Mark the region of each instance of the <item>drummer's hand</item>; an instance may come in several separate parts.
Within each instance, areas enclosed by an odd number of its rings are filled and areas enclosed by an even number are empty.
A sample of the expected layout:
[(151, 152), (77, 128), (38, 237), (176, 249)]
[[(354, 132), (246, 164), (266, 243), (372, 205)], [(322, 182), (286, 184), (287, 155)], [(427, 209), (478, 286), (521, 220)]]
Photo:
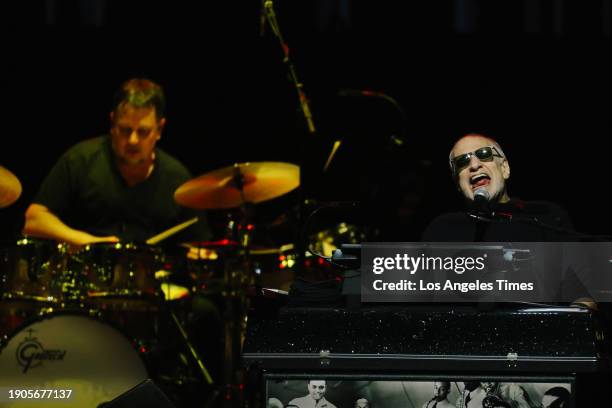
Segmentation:
[(93, 237), (93, 240), (90, 242), (88, 242), (89, 244), (94, 243), (102, 243), (106, 242), (113, 243), (119, 242), (121, 240), (118, 237), (114, 236), (107, 236), (103, 237)]
[(81, 232), (72, 239), (68, 241), (66, 241), (68, 245), (68, 254), (75, 254), (83, 249), (86, 245), (90, 244), (110, 242), (111, 243), (120, 241), (118, 237), (114, 236), (109, 236), (101, 237), (95, 236), (85, 232)]
[(70, 243), (77, 247), (81, 247), (89, 244), (102, 243), (108, 242), (111, 243), (119, 242), (121, 240), (115, 236), (106, 236), (102, 237), (93, 235), (88, 233), (84, 233), (79, 235), (77, 239), (73, 242)]

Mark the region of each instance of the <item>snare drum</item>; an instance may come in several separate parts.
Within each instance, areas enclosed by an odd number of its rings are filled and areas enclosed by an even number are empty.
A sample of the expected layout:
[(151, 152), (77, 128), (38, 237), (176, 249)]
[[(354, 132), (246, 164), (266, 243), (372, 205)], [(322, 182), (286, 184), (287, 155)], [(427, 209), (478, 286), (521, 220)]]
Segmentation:
[[(14, 332), (0, 348), (0, 384), (11, 389), (65, 390), (64, 395), (70, 390), (71, 396), (67, 399), (41, 398), (26, 406), (47, 407), (96, 407), (115, 398), (139, 383), (149, 377), (141, 356), (135, 349), (132, 343), (118, 330), (102, 320), (77, 313), (62, 312), (50, 314), (29, 321)], [(9, 400), (3, 400), (3, 407), (24, 407), (24, 400), (17, 400), (14, 404)]]
[(129, 243), (102, 243), (87, 245), (74, 256), (82, 266), (82, 275), (85, 282), (87, 301), (96, 299), (107, 300), (134, 300), (153, 301), (157, 298), (159, 290), (154, 272), (163, 266), (163, 253), (159, 247)]

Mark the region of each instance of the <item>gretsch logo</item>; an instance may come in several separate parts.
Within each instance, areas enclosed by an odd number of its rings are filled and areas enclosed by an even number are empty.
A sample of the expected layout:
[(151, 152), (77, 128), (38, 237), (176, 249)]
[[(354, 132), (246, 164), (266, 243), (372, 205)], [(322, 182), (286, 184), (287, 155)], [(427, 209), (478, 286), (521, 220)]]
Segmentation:
[(42, 365), (44, 361), (58, 361), (63, 360), (66, 354), (67, 350), (45, 350), (42, 344), (38, 340), (37, 338), (32, 336), (34, 329), (28, 329), (28, 334), (18, 347), (16, 353), (18, 364), (23, 367), (23, 373), (26, 373), (29, 369), (37, 367)]

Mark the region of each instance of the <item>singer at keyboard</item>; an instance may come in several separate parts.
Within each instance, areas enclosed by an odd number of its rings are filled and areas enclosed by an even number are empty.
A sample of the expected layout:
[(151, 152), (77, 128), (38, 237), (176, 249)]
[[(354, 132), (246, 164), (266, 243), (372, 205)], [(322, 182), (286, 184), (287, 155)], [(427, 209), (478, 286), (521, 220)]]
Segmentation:
[[(478, 134), (467, 134), (456, 141), (449, 154), (449, 163), (452, 176), (459, 191), (465, 199), (467, 211), (444, 214), (434, 219), (425, 230), (422, 236), (422, 241), (429, 242), (571, 242), (577, 240), (577, 235), (573, 234), (572, 224), (566, 212), (557, 204), (540, 201), (527, 202), (509, 197), (507, 183), (510, 177), (510, 165), (507, 157), (500, 145), (492, 138)], [(590, 269), (586, 258), (579, 254), (573, 254), (571, 270), (561, 290), (575, 292), (574, 304), (595, 307), (594, 303), (576, 275)], [(550, 256), (559, 270), (565, 270), (567, 265), (558, 263), (567, 261), (567, 256), (563, 260)]]

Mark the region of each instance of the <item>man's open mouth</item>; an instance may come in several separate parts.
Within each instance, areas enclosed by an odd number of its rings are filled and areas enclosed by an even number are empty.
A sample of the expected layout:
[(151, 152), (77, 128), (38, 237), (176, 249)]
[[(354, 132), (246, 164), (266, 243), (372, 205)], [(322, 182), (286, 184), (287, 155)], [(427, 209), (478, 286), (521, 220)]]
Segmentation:
[(490, 182), (490, 178), (487, 174), (481, 173), (475, 175), (470, 178), (470, 183), (473, 190), (488, 185)]

